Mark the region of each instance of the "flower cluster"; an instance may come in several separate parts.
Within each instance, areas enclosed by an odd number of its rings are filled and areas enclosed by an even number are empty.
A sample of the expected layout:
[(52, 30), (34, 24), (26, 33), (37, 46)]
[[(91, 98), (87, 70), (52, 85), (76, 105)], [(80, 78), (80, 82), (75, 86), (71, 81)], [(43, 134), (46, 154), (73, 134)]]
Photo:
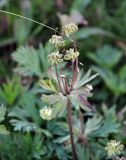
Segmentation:
[(54, 35), (53, 34), (52, 38), (50, 38), (49, 42), (55, 46), (57, 48), (61, 47), (65, 45), (65, 43), (62, 36)]
[(107, 150), (108, 154), (109, 157), (113, 157), (118, 155), (121, 154), (122, 150), (123, 152), (124, 145), (120, 144), (120, 142), (118, 142), (115, 140), (111, 140), (111, 141), (107, 143), (107, 147), (104, 149)]
[(55, 52), (51, 53), (49, 56), (48, 54), (48, 59), (51, 64), (57, 64), (63, 62), (63, 58), (62, 60), (63, 55), (61, 54), (58, 53), (60, 52)]
[(71, 23), (66, 25), (62, 28), (62, 34), (68, 36), (68, 37), (72, 34), (76, 32), (78, 29), (78, 28), (75, 24)]
[(52, 113), (52, 108), (50, 107), (47, 108), (46, 106), (40, 110), (40, 116), (45, 120), (51, 120), (53, 118)]
[(66, 55), (64, 57), (65, 60), (73, 60), (73, 61), (79, 56), (79, 52), (76, 51), (76, 53), (73, 48), (68, 49), (70, 50), (66, 50)]
[(78, 28), (75, 24), (71, 23), (69, 24), (62, 27), (62, 36), (58, 35), (54, 35), (50, 38), (49, 42), (54, 45), (56, 51), (52, 53), (48, 56), (48, 59), (51, 64), (57, 64), (63, 62), (63, 60), (70, 60), (74, 61), (79, 55), (79, 52), (73, 50), (75, 49), (71, 48), (68, 50), (66, 50), (66, 53), (64, 57), (62, 54), (60, 54), (58, 53), (62, 51), (59, 49), (65, 45), (65, 41), (63, 36), (65, 35), (68, 36), (73, 33), (77, 31), (78, 29)]

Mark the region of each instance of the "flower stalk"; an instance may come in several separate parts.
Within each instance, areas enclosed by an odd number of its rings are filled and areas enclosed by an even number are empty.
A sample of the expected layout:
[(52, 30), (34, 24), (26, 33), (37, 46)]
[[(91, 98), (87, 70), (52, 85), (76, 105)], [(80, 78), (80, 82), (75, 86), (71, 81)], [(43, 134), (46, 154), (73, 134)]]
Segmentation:
[(73, 160), (77, 160), (76, 148), (75, 147), (73, 134), (72, 123), (72, 112), (71, 103), (68, 97), (67, 100), (67, 118), (69, 127), (70, 137), (72, 150)]

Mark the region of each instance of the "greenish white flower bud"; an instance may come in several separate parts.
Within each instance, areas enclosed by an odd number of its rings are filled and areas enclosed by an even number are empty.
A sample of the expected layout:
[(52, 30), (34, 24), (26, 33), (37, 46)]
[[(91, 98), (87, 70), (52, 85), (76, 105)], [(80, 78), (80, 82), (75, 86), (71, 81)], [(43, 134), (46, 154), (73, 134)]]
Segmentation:
[(69, 23), (71, 24), (68, 24), (62, 27), (62, 34), (67, 36), (70, 37), (68, 36), (74, 33), (78, 30), (78, 26), (73, 23)]
[(45, 120), (51, 120), (53, 118), (52, 113), (52, 108), (50, 107), (46, 107), (46, 106), (40, 110), (40, 114), (41, 118), (43, 118)]
[(123, 152), (124, 145), (120, 144), (120, 142), (118, 142), (115, 140), (111, 140), (111, 141), (107, 143), (107, 147), (105, 147), (105, 150), (107, 150), (108, 154), (109, 157), (113, 157), (118, 155), (121, 154), (122, 150)]
[(51, 61), (51, 64), (57, 64), (63, 62), (63, 58), (62, 60), (63, 55), (61, 54), (58, 53), (60, 52), (55, 52), (51, 53), (49, 56), (48, 54), (48, 59), (50, 63)]
[(55, 45), (56, 49), (58, 47), (61, 47), (65, 45), (65, 43), (62, 36), (54, 35), (53, 34), (52, 38), (50, 38), (49, 42), (54, 45)]

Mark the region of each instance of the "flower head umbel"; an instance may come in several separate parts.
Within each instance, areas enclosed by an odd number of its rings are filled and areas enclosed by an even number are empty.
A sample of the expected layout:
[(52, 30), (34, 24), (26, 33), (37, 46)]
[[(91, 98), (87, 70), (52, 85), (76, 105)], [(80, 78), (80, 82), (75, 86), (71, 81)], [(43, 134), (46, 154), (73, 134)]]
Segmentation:
[(64, 46), (65, 44), (64, 40), (62, 36), (54, 35), (50, 38), (49, 42), (55, 46), (56, 48), (59, 47), (57, 48)]
[(50, 107), (46, 107), (46, 106), (40, 110), (40, 116), (45, 120), (51, 120), (53, 118), (52, 113), (52, 108)]
[(78, 30), (78, 26), (73, 23), (69, 23), (71, 24), (68, 24), (62, 27), (62, 34), (68, 36), (69, 36), (74, 33)]
[(116, 157), (117, 155), (121, 154), (122, 150), (123, 152), (124, 145), (123, 145), (119, 142), (115, 140), (111, 140), (111, 141), (107, 143), (107, 147), (105, 147), (105, 150), (107, 150), (109, 158), (110, 157)]
[(73, 60), (73, 61), (79, 56), (79, 52), (76, 51), (76, 53), (73, 48), (68, 49), (70, 50), (66, 50), (66, 55), (64, 57), (65, 60)]
[(60, 52), (54, 52), (48, 55), (48, 59), (51, 64), (57, 64), (63, 62), (62, 56), (64, 55), (60, 54), (58, 53)]

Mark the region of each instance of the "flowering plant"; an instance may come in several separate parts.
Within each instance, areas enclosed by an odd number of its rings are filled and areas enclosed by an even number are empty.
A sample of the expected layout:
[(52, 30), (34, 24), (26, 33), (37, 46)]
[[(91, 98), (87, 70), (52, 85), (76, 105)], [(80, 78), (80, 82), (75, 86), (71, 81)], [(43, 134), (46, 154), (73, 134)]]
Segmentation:
[[(86, 111), (92, 111), (94, 110), (90, 103), (88, 101), (88, 97), (92, 96), (91, 90), (93, 89), (91, 85), (87, 83), (94, 79), (98, 74), (91, 76), (91, 70), (89, 70), (83, 77), (83, 71), (79, 69), (78, 63), (79, 65), (78, 57), (80, 53), (78, 52), (76, 42), (69, 36), (78, 30), (78, 27), (74, 24), (69, 24), (65, 26), (62, 29), (61, 33), (57, 32), (61, 35), (54, 35), (50, 38), (49, 42), (53, 45), (54, 45), (54, 50), (50, 55), (49, 53), (48, 59), (51, 64), (51, 66), (48, 73), (50, 78), (47, 80), (41, 80), (40, 84), (42, 88), (50, 92), (50, 95), (42, 94), (42, 101), (47, 102), (50, 106), (40, 110), (40, 114), (43, 119), (45, 119), (49, 120), (53, 118), (55, 114), (52, 110), (55, 108), (56, 103), (60, 103), (60, 105), (64, 107), (61, 108), (62, 112), (67, 108), (67, 116), (70, 134), (71, 143), (72, 147), (73, 159), (76, 160), (77, 158), (76, 151), (74, 143), (72, 125), (72, 106), (74, 106), (79, 113), (82, 114), (80, 109), (84, 109)], [(65, 38), (70, 38), (70, 39), (74, 45), (74, 47), (67, 49), (65, 47)], [(61, 65), (63, 62), (67, 64), (67, 68), (68, 70), (71, 74), (66, 73)], [(81, 115), (81, 120), (82, 122), (83, 115)]]

